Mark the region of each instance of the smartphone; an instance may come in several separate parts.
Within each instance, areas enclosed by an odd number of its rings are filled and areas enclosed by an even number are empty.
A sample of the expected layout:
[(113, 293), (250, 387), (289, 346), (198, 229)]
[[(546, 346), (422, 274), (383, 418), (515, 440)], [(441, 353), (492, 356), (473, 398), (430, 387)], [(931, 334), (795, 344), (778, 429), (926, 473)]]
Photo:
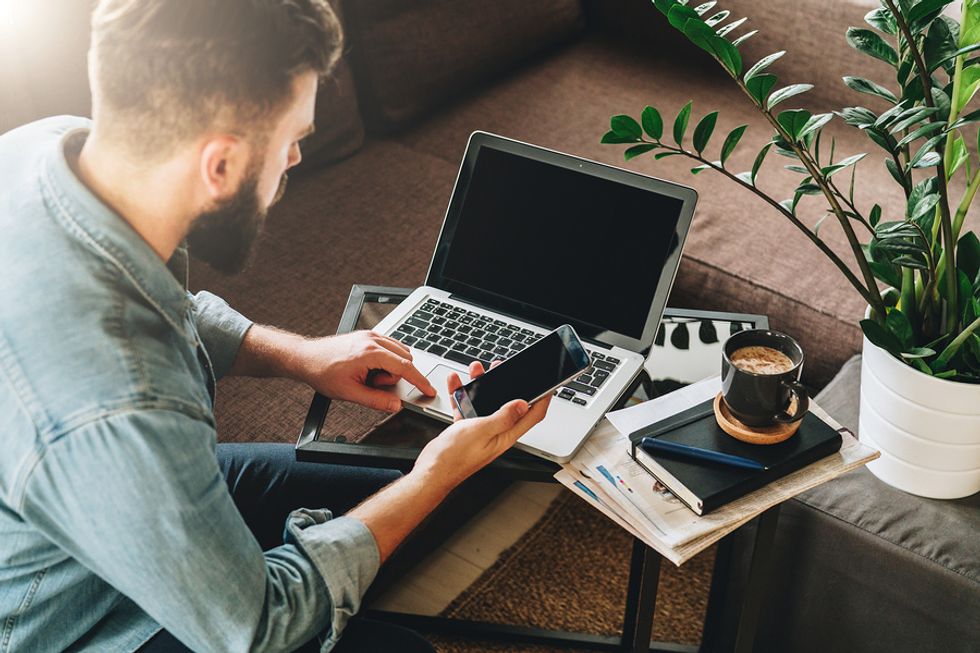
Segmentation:
[(513, 399), (523, 399), (530, 403), (539, 400), (574, 378), (590, 366), (590, 357), (571, 325), (562, 325), (523, 350), (457, 390), (453, 396), (461, 415), (466, 418), (490, 415)]

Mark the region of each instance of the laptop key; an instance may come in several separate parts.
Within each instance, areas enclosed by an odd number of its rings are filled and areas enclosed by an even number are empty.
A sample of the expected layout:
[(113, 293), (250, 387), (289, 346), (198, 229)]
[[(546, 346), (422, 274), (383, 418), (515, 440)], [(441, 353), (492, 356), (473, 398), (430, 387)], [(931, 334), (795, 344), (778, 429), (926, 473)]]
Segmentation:
[(486, 331), (490, 333), (495, 333), (500, 329), (499, 325), (493, 324), (488, 324), (485, 328)]
[(458, 327), (458, 332), (462, 333), (470, 334), (473, 330), (471, 326), (463, 324)]
[(427, 334), (424, 339), (429, 342), (434, 344), (439, 342), (441, 338), (438, 335), (434, 334)]
[(508, 338), (513, 335), (513, 330), (509, 328), (503, 328), (499, 331), (499, 335), (503, 337)]
[(478, 358), (483, 363), (485, 368), (489, 367), (490, 363), (494, 360), (494, 356), (487, 352), (482, 352)]
[(596, 388), (576, 382), (577, 381), (573, 381), (566, 384), (566, 388), (591, 396), (596, 393)]
[(481, 350), (474, 347), (468, 347), (465, 353), (470, 356), (474, 358), (474, 359), (478, 357), (481, 352)]
[(483, 341), (479, 345), (480, 350), (486, 351), (490, 351), (494, 349), (494, 344)]
[(440, 345), (444, 347), (448, 348), (455, 344), (456, 344), (455, 341), (450, 338), (447, 338), (443, 337), (439, 342)]
[(430, 321), (434, 324), (438, 325), (442, 325), (446, 323), (447, 319), (444, 317), (436, 316)]
[(526, 336), (525, 334), (520, 333), (517, 333), (513, 334), (512, 339), (517, 342), (522, 342), (525, 340)]
[(403, 332), (397, 331), (391, 334), (392, 339), (393, 338), (400, 341), (405, 338), (410, 336), (407, 334)]
[(496, 355), (502, 356), (506, 356), (508, 353), (508, 349), (504, 347), (497, 347), (493, 349), (493, 353)]
[(564, 388), (558, 393), (558, 397), (562, 399), (569, 400), (574, 397), (574, 392), (566, 388)]
[(520, 333), (524, 334), (526, 336), (535, 335), (534, 332), (526, 328), (522, 328), (521, 330), (520, 328)]
[(591, 352), (591, 355), (593, 359), (598, 359), (600, 360), (605, 358), (604, 355), (598, 352)]
[(478, 338), (483, 338), (487, 335), (485, 331), (481, 329), (474, 329), (476, 330), (472, 331), (472, 336)]
[(620, 362), (620, 360), (611, 356), (606, 355), (606, 360), (615, 365), (618, 365)]
[(424, 351), (428, 349), (430, 345), (430, 343), (424, 340), (420, 340), (413, 345), (412, 344), (412, 349), (421, 350), (419, 351)]
[(487, 324), (487, 322), (483, 319), (479, 319), (479, 318), (474, 320), (473, 325), (475, 328), (479, 329), (483, 329)]
[(494, 334), (487, 334), (482, 338), (485, 340), (489, 342), (493, 342), (494, 343), (498, 341), (499, 337), (498, 335)]
[(423, 310), (419, 310), (414, 313), (413, 317), (425, 320), (425, 321), (429, 321), (436, 316), (432, 313)]
[(436, 308), (432, 311), (435, 315), (442, 316), (446, 315), (448, 311), (444, 308), (440, 307)]
[(451, 336), (452, 339), (456, 341), (461, 343), (465, 343), (466, 342), (468, 338), (466, 334), (460, 333), (455, 333), (455, 335)]
[[(601, 385), (605, 382), (608, 377), (606, 376), (596, 376), (595, 378), (591, 379), (588, 383), (593, 386), (597, 388), (601, 387)], [(580, 379), (580, 383), (581, 382), (585, 383), (586, 382)]]
[(510, 338), (504, 337), (499, 340), (498, 344), (503, 347), (510, 347), (513, 343), (513, 342)]
[(421, 320), (414, 318), (410, 318), (406, 320), (406, 324), (423, 329), (427, 329), (429, 325), (425, 322)]
[(450, 321), (446, 323), (445, 328), (451, 329), (454, 330), (458, 329), (460, 325), (458, 321)]
[(593, 378), (587, 375), (581, 375), (574, 380), (578, 382), (587, 385), (593, 385)]
[(474, 321), (474, 317), (469, 315), (468, 315), (461, 317), (459, 321), (465, 324), (470, 324)]
[(467, 339), (466, 343), (471, 346), (475, 347), (479, 346), (482, 342), (482, 340), (478, 338), (475, 337), (471, 337)]
[(593, 362), (593, 366), (598, 369), (608, 371), (615, 371), (615, 365), (604, 360), (598, 359)]
[(444, 358), (467, 366), (478, 359), (473, 356), (470, 356), (463, 352), (454, 351), (450, 350), (444, 354)]
[(405, 345), (410, 347), (415, 344), (418, 340), (419, 339), (413, 336), (408, 336), (404, 338), (403, 337), (402, 341)]
[(573, 403), (584, 406), (587, 405), (587, 401), (583, 399), (578, 397), (575, 397), (571, 399)]
[(467, 349), (467, 344), (460, 342), (455, 342), (450, 348), (455, 351), (462, 352)]
[(433, 345), (429, 347), (428, 352), (434, 355), (441, 356), (447, 352), (447, 347), (440, 345)]
[(512, 347), (516, 352), (520, 352), (522, 350), (526, 348), (526, 345), (518, 342), (513, 344)]

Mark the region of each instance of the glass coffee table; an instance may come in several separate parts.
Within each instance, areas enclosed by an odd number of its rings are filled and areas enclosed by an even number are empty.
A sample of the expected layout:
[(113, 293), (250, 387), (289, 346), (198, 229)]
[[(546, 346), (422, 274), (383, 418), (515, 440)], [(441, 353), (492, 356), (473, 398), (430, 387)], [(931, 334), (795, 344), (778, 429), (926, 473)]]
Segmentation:
[[(393, 415), (343, 402), (333, 403), (318, 392), (313, 398), (295, 448), (298, 460), (409, 470), (424, 445), (446, 428), (445, 424), (407, 410)], [(445, 632), (478, 638), (621, 651), (698, 651), (697, 647), (650, 641), (661, 556), (638, 539), (634, 541), (622, 636), (615, 637), (370, 610), (369, 616), (432, 632)], [(720, 372), (721, 345), (730, 334), (746, 329), (769, 327), (766, 316), (710, 312), (667, 307), (642, 373), (620, 398), (617, 407), (641, 402)], [(465, 483), (416, 534), (411, 537), (387, 564), (367, 599), (381, 592), (509, 485), (517, 481), (552, 482), (559, 465), (513, 448)], [(730, 558), (745, 552), (733, 552), (729, 536), (719, 546), (700, 651), (711, 649), (718, 630), (725, 630), (733, 617), (721, 607), (735, 599), (743, 606), (736, 618), (736, 650), (749, 650), (761, 599), (756, 573), (744, 585), (733, 589), (727, 578)], [(372, 328), (408, 296), (413, 289), (360, 285), (353, 286), (338, 328), (338, 334)], [(775, 528), (775, 508), (760, 516), (752, 556), (764, 558), (765, 540)]]

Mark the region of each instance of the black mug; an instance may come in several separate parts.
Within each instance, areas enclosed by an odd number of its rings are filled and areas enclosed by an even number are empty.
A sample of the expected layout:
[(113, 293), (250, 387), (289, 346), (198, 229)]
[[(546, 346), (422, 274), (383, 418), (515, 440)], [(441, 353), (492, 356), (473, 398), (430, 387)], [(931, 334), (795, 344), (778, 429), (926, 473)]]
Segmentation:
[[(723, 345), (722, 368), (722, 391), (725, 402), (735, 417), (746, 425), (759, 427), (796, 422), (803, 418), (809, 407), (808, 393), (799, 381), (805, 354), (799, 344), (790, 336), (771, 330), (757, 329), (739, 332), (731, 336)], [(791, 369), (772, 374), (762, 374), (741, 369), (732, 362), (731, 356), (741, 348), (754, 346), (768, 347), (786, 355), (794, 365)], [(796, 402), (795, 411), (788, 412), (795, 396)]]

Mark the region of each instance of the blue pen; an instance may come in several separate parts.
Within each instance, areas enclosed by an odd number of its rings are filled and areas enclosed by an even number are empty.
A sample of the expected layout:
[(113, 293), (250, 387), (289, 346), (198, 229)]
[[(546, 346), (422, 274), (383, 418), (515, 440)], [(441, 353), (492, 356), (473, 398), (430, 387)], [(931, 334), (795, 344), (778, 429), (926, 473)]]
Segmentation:
[(691, 459), (712, 462), (731, 466), (759, 471), (769, 469), (757, 461), (748, 458), (719, 452), (660, 439), (648, 437), (644, 437), (641, 441), (642, 448), (651, 454), (658, 453), (668, 453)]

